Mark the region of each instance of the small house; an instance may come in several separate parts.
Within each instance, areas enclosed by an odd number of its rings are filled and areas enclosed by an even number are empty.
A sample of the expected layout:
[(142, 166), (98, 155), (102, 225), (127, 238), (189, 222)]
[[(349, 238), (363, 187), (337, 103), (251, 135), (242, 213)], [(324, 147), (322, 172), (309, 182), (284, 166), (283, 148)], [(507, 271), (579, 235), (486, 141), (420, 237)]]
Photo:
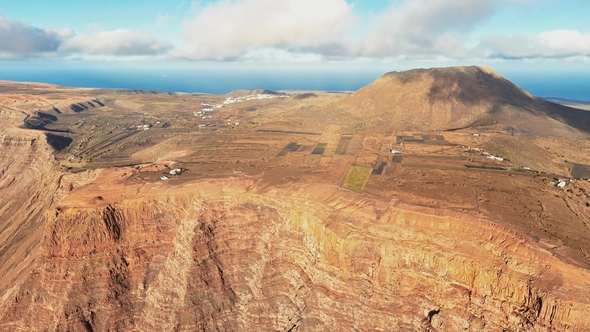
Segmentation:
[(178, 168), (170, 170), (169, 174), (172, 175), (180, 175), (182, 173), (182, 169), (181, 168)]

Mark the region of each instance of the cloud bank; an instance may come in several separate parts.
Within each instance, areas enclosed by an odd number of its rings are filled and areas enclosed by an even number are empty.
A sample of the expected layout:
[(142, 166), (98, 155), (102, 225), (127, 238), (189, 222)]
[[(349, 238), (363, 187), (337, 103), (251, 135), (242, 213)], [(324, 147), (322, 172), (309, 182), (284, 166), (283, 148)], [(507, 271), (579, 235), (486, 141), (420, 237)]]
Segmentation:
[[(30, 57), (105, 56), (127, 58), (138, 56), (193, 60), (286, 62), (409, 60), (562, 59), (569, 58), (590, 60), (590, 33), (571, 29), (544, 31), (534, 34), (519, 34), (517, 30), (510, 35), (484, 33), (480, 28), (500, 11), (507, 8), (533, 8), (543, 0), (405, 0), (391, 1), (389, 7), (376, 14), (367, 15), (349, 1), (343, 0), (220, 0), (200, 2), (183, 21), (173, 20), (167, 13), (154, 18), (155, 27), (163, 29), (175, 26), (184, 39), (176, 39), (176, 44), (156, 38), (151, 34), (141, 30), (118, 29), (107, 31), (92, 31), (77, 35), (71, 29), (41, 28), (6, 18), (0, 12), (0, 59)], [(517, 26), (521, 22), (505, 22)]]
[(6, 19), (1, 11), (0, 14), (0, 58), (14, 58), (41, 55), (57, 51), (62, 42), (73, 35), (73, 31), (69, 29), (39, 28), (18, 21)]
[(66, 40), (59, 46), (58, 51), (64, 53), (76, 53), (96, 55), (113, 55), (118, 56), (141, 55), (155, 55), (162, 54), (171, 49), (172, 45), (165, 41), (158, 41), (153, 36), (141, 32), (122, 29), (118, 29), (113, 31), (103, 31), (93, 32), (78, 36), (75, 36)]
[(579, 56), (583, 56), (590, 57), (590, 34), (584, 34), (578, 31), (572, 30), (557, 30), (542, 33), (538, 35), (524, 35), (509, 37), (496, 36), (487, 38), (483, 41), (482, 45), (491, 51), (490, 57), (509, 59), (553, 58), (565, 58)]
[(414, 58), (426, 58), (440, 55), (452, 58), (461, 58), (473, 56), (473, 52), (465, 42), (469, 39), (468, 33), (474, 27), (491, 16), (496, 6), (510, 2), (510, 0), (481, 0), (475, 1), (453, 0), (414, 0), (407, 1), (400, 5), (392, 7), (378, 16), (362, 43), (360, 54), (373, 57), (402, 56), (408, 56)]
[(352, 7), (344, 0), (243, 0), (241, 1), (223, 1), (206, 6), (193, 18), (182, 23), (184, 33), (193, 43), (179, 52), (177, 56), (190, 59), (234, 59), (245, 55), (253, 50), (282, 48), (295, 53), (310, 49), (320, 49), (330, 44), (339, 43), (346, 33), (357, 19)]
[(93, 55), (127, 56), (136, 55), (157, 55), (165, 53), (172, 48), (172, 44), (165, 41), (157, 40), (151, 35), (143, 32), (120, 29), (109, 31), (95, 31), (80, 35), (76, 35), (72, 29), (44, 28), (38, 28), (22, 22), (5, 18), (2, 12), (0, 12), (0, 59), (12, 59), (30, 57), (54, 57), (67, 56), (72, 54)]
[(203, 5), (193, 18), (183, 21), (183, 31), (190, 42), (172, 55), (176, 57), (193, 60), (278, 60), (302, 61), (400, 58), (414, 60), (426, 59), (547, 58), (581, 56), (589, 56), (588, 36), (576, 31), (547, 31), (538, 35), (506, 36), (473, 36), (473, 31), (493, 16), (499, 8), (510, 6), (533, 5), (537, 0), (408, 0), (392, 3), (388, 9), (371, 18), (371, 22), (363, 22), (355, 7), (344, 0), (227, 0)]

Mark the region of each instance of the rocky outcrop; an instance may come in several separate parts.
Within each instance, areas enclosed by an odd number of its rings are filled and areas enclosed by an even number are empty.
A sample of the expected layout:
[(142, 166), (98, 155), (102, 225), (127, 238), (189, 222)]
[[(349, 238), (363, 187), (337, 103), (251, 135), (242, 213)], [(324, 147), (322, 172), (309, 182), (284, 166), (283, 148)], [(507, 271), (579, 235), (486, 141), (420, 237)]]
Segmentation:
[(99, 98), (95, 98), (91, 99), (86, 98), (77, 100), (72, 104), (71, 101), (67, 101), (59, 102), (54, 104), (50, 107), (46, 109), (46, 113), (47, 112), (59, 115), (60, 114), (67, 114), (78, 113), (97, 108), (104, 107), (105, 105), (103, 101)]
[[(264, 330), (305, 331), (344, 330), (499, 331), (584, 331), (590, 326), (589, 311), (590, 276), (587, 271), (566, 264), (553, 257), (544, 245), (488, 221), (456, 213), (402, 205), (395, 201), (381, 201), (330, 186), (293, 186), (269, 189), (248, 181), (219, 180), (194, 183), (172, 190), (162, 184), (134, 185), (122, 196), (112, 187), (101, 192), (101, 197), (91, 197), (98, 187), (87, 186), (77, 189), (47, 213), (42, 250), (34, 269), (23, 284), (3, 297), (0, 307), (0, 325), (13, 330), (178, 330)], [(120, 177), (101, 173), (95, 183), (106, 183), (105, 177)]]

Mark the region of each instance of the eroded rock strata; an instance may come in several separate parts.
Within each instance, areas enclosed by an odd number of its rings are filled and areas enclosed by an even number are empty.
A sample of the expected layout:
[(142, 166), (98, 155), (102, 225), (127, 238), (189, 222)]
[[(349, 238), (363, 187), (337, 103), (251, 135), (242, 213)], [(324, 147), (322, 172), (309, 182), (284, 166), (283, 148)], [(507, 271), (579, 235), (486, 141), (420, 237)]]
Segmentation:
[(453, 212), (406, 206), (394, 201), (383, 201), (329, 186), (293, 186), (271, 189), (260, 188), (253, 182), (221, 180), (200, 182), (173, 189), (138, 185), (128, 190), (127, 196), (114, 202), (115, 190), (104, 190), (101, 198), (83, 202), (96, 188), (83, 187), (47, 212), (41, 255), (29, 276), (5, 295), (0, 309), (2, 325), (11, 330), (218, 330), (246, 330), (254, 326), (260, 330), (441, 330), (497, 331), (503, 328), (516, 331), (585, 330), (590, 326), (589, 309), (590, 276), (587, 271), (566, 264), (556, 259), (539, 243), (483, 219), (471, 218)]
[(45, 212), (52, 203), (56, 189), (59, 185), (60, 173), (55, 171), (56, 163), (53, 157), (53, 152), (46, 142), (43, 133), (17, 128), (18, 124), (22, 123), (23, 114), (0, 109), (0, 117), (2, 121), (0, 125), (0, 275), (3, 279), (0, 283), (0, 298), (8, 288), (13, 286), (14, 282), (26, 274), (37, 254), (43, 234)]

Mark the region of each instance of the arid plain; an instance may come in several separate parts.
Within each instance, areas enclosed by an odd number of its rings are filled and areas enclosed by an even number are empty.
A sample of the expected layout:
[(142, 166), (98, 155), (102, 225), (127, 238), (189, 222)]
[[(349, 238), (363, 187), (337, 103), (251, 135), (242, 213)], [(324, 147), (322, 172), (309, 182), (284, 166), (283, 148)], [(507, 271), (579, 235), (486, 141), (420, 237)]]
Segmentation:
[(31, 83), (0, 82), (0, 330), (12, 331), (278, 330), (283, 331), (370, 330), (429, 331), (585, 331), (590, 329), (590, 168), (590, 111), (577, 103), (575, 109), (534, 97), (485, 67), (460, 67), (389, 73), (356, 92), (281, 91), (235, 91), (227, 95), (172, 93), (132, 90), (78, 89)]

